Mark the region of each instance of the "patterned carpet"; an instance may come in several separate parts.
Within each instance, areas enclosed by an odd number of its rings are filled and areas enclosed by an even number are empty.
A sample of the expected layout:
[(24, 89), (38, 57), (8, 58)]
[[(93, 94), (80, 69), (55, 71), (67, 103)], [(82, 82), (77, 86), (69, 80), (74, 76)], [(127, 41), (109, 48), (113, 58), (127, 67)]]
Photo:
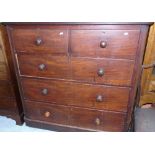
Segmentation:
[(30, 127), (26, 126), (25, 123), (21, 126), (16, 125), (15, 121), (9, 118), (8, 118), (1, 116), (0, 117), (0, 132), (49, 132), (48, 130), (44, 130)]

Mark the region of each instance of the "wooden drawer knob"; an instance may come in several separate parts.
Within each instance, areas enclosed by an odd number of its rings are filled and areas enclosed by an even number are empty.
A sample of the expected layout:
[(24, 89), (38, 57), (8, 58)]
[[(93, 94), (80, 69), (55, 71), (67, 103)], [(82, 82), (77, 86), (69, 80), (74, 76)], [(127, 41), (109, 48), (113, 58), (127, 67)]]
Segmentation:
[(42, 39), (41, 38), (37, 38), (35, 42), (36, 45), (38, 46), (42, 44)]
[(47, 119), (51, 114), (51, 113), (47, 111), (47, 112), (44, 113), (44, 115)]
[(40, 64), (38, 68), (40, 69), (38, 70), (42, 70), (40, 71), (45, 70), (46, 66), (45, 64)]
[(96, 100), (98, 102), (103, 102), (103, 96), (101, 95), (97, 95)]
[(48, 89), (44, 88), (45, 89), (41, 89), (43, 90), (41, 91), (43, 95), (47, 95), (48, 93)]
[(95, 121), (96, 125), (100, 125), (100, 123), (101, 123), (99, 118), (96, 118)]
[(105, 48), (107, 46), (107, 42), (105, 41), (101, 41), (100, 43), (100, 47), (103, 48)]
[(104, 69), (103, 68), (99, 68), (97, 72), (98, 76), (102, 77), (104, 74)]

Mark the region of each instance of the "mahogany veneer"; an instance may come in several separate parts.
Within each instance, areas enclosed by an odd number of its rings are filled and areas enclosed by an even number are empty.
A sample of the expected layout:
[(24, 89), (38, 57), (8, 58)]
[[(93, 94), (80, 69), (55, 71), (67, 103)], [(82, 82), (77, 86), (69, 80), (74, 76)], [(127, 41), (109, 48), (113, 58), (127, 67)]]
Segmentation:
[(7, 28), (12, 49), (12, 54), (13, 58), (23, 103), (26, 124), (32, 126), (51, 129), (61, 131), (128, 131), (129, 128), (132, 121), (132, 115), (136, 93), (137, 85), (139, 79), (141, 67), (149, 25), (148, 23), (130, 23), (126, 24), (114, 23), (105, 23), (50, 23), (7, 23)]

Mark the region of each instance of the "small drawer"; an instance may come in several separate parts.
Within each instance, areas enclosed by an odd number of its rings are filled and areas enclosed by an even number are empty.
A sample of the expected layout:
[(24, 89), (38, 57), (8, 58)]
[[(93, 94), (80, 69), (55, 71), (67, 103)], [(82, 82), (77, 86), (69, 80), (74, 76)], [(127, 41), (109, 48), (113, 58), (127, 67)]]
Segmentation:
[(24, 105), (25, 115), (26, 117), (30, 119), (42, 121), (52, 123), (68, 124), (68, 120), (69, 110), (68, 108), (64, 106), (50, 105), (50, 106), (44, 103), (37, 102), (25, 101)]
[(94, 107), (92, 108), (111, 110), (122, 111), (126, 112), (127, 111), (127, 107), (129, 96), (130, 88), (124, 88), (108, 86), (96, 85), (77, 83), (71, 82), (67, 82), (56, 80), (37, 80), (33, 79), (23, 78), (22, 81), (23, 90), (24, 94), (24, 98), (30, 100), (46, 102), (57, 104), (70, 105), (72, 105), (84, 107)]
[(0, 81), (0, 97), (14, 97), (15, 96), (14, 93), (13, 86), (11, 84), (6, 81), (7, 82), (3, 81)]
[(36, 29), (32, 29), (28, 28), (26, 29), (22, 29), (14, 28), (16, 29), (11, 29), (11, 34), (13, 39), (14, 45), (15, 50), (18, 52), (31, 52), (44, 53), (61, 54), (65, 54), (66, 56), (68, 49), (68, 34), (67, 30), (53, 30), (40, 28)]
[(18, 61), (17, 59), (19, 66), (20, 74), (23, 75), (44, 77), (59, 78), (63, 79), (66, 78), (70, 78), (70, 70), (69, 64), (68, 57), (64, 56), (58, 57), (60, 56), (53, 56), (50, 54), (45, 54), (47, 55), (41, 54), (34, 54), (36, 55), (28, 54), (18, 54)]
[(90, 57), (107, 57), (114, 58), (131, 59), (135, 59), (138, 43), (139, 38), (140, 30), (72, 30), (71, 33), (71, 48), (72, 54), (73, 56)]
[(72, 58), (71, 64), (72, 66), (72, 79), (83, 81), (87, 81), (95, 83), (105, 84), (121, 86), (131, 86), (131, 81), (133, 73), (134, 67), (134, 61), (128, 60), (124, 60), (106, 59), (98, 59), (80, 58)]
[(89, 109), (75, 108), (71, 108), (70, 120), (70, 124), (73, 126), (79, 127), (81, 128), (85, 128), (97, 130), (110, 131), (123, 131), (124, 129), (125, 114), (121, 113), (111, 112), (100, 111)]

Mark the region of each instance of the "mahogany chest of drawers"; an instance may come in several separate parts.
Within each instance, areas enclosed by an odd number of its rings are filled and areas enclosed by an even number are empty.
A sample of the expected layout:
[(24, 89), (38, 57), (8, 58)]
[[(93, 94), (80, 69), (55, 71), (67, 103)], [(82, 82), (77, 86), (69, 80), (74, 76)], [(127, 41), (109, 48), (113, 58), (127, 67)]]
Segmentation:
[(43, 128), (47, 128), (60, 131), (127, 131), (132, 120), (132, 115), (138, 80), (140, 74), (140, 70), (142, 62), (149, 25), (146, 23), (123, 24), (101, 23), (8, 23), (7, 28), (12, 49), (12, 54), (13, 58), (23, 103), (25, 119), (27, 125)]
[(7, 35), (6, 27), (2, 25), (0, 25), (0, 115), (2, 115), (13, 118), (16, 122), (18, 124), (22, 124), (23, 120), (23, 115), (22, 104), (20, 98), (19, 90), (18, 90), (16, 78), (14, 70), (13, 65), (10, 48)]

